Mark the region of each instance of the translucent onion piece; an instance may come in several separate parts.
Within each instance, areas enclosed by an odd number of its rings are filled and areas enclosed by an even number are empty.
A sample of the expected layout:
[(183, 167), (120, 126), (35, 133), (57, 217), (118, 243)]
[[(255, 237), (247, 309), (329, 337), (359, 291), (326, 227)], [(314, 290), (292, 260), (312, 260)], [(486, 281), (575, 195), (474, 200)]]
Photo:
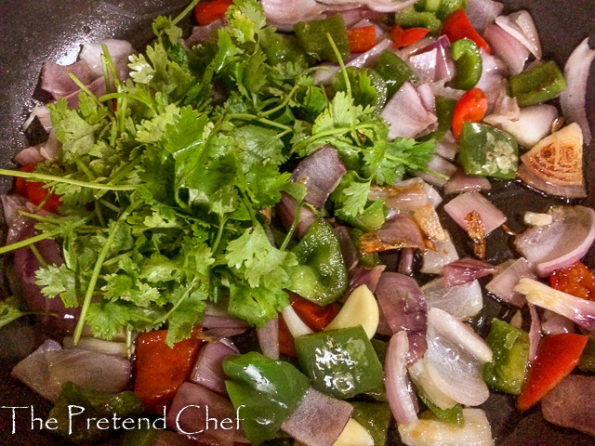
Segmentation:
[(413, 423), (417, 421), (417, 407), (415, 397), (412, 386), (408, 378), (406, 369), (409, 344), (406, 331), (400, 331), (391, 337), (386, 354), (385, 365), (385, 384), (387, 397), (393, 416), (399, 425)]
[(458, 259), (459, 256), (448, 232), (446, 241), (435, 243), (435, 250), (425, 250), (422, 255), (423, 259), (422, 267), (420, 271), (427, 274), (441, 274), (444, 266)]
[(507, 16), (500, 16), (495, 19), (495, 23), (498, 25), (524, 45), (538, 60), (542, 58), (542, 51), (538, 33), (536, 27), (530, 14), (526, 10), (522, 10), (513, 13)]
[(489, 235), (493, 230), (505, 223), (507, 219), (505, 215), (486, 198), (478, 192), (468, 192), (459, 195), (444, 206), (446, 212), (463, 229), (468, 230), (468, 226), (466, 220), (466, 216), (473, 211), (477, 212), (481, 218), (485, 235)]
[(479, 313), (483, 307), (483, 300), (481, 288), (478, 281), (474, 280), (466, 284), (451, 286), (447, 286), (443, 278), (438, 278), (426, 284), (421, 288), (429, 308), (437, 308), (447, 312), (462, 321)]

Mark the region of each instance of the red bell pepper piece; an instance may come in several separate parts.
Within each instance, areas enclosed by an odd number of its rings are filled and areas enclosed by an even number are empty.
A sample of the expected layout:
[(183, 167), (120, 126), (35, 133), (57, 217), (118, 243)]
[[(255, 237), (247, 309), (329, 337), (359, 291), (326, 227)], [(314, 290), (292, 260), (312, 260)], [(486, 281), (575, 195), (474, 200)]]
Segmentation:
[(199, 25), (203, 26), (225, 17), (228, 8), (233, 4), (233, 0), (214, 0), (206, 2), (199, 2), (195, 8), (195, 17)]
[(179, 342), (170, 347), (165, 342), (167, 330), (159, 330), (140, 334), (137, 340), (136, 349), (136, 377), (134, 387), (134, 391), (141, 400), (147, 410), (157, 413), (161, 413), (164, 405), (168, 405), (181, 385), (185, 381), (195, 362), (201, 342), (199, 339), (190, 338)]
[(377, 42), (375, 26), (371, 25), (367, 26), (349, 29), (348, 28), (347, 33), (349, 44), (350, 52), (355, 53), (359, 53), (364, 52), (370, 49), (375, 46)]
[[(27, 198), (31, 202), (36, 205), (43, 203), (43, 209), (49, 212), (56, 213), (60, 205), (60, 195), (51, 193), (48, 189), (44, 188), (44, 183), (29, 181), (23, 178), (17, 178), (15, 182), (15, 192)], [(32, 172), (35, 170), (36, 164), (28, 164), (21, 167), (19, 170), (23, 172)]]
[(566, 333), (546, 336), (540, 343), (536, 357), (530, 367), (520, 395), (517, 401), (517, 408), (523, 411), (529, 409), (558, 384), (564, 378), (569, 375), (578, 363), (581, 355), (588, 341), (588, 336)]
[(465, 121), (476, 122), (481, 121), (485, 115), (488, 105), (485, 95), (481, 89), (473, 88), (464, 94), (457, 103), (454, 110), (452, 122), (452, 126), (453, 134), (456, 139), (459, 139)]
[(279, 314), (279, 349), (281, 353), (287, 356), (293, 357), (297, 356), (294, 343), (294, 339), (287, 326), (281, 314)]
[(417, 42), (426, 36), (430, 31), (429, 29), (420, 27), (418, 28), (402, 29), (399, 25), (395, 25), (391, 30), (391, 37), (396, 47), (399, 48), (408, 46)]
[(569, 267), (554, 271), (550, 277), (550, 284), (553, 288), (578, 297), (590, 300), (595, 300), (595, 274), (588, 269), (582, 262), (578, 261)]
[(291, 306), (302, 320), (307, 325), (314, 331), (321, 331), (333, 320), (338, 313), (340, 309), (339, 305), (335, 303), (324, 306), (320, 306), (300, 297), (296, 295), (291, 295), (290, 298)]
[(467, 38), (474, 41), (479, 49), (484, 49), (487, 53), (492, 53), (491, 47), (489, 45), (477, 31), (472, 26), (468, 17), (463, 9), (461, 9), (454, 12), (447, 17), (443, 23), (442, 32), (444, 34), (448, 37), (451, 43), (464, 38)]

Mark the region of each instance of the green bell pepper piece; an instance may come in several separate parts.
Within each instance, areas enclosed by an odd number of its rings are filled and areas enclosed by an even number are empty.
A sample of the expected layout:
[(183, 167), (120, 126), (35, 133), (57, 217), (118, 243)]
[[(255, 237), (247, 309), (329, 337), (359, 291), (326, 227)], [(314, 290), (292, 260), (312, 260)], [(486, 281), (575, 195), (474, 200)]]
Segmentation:
[(443, 409), (436, 405), (425, 393), (422, 389), (418, 388), (417, 390), (417, 394), (429, 410), (434, 414), (436, 418), (447, 423), (462, 426), (464, 423), (464, 419), (461, 404), (456, 404), (452, 407), (448, 409)]
[(322, 218), (312, 224), (304, 236), (292, 250), (298, 260), (299, 264), (291, 269), (291, 285), (289, 289), (304, 298), (322, 306), (333, 302), (343, 295), (347, 287), (349, 279), (337, 236), (331, 226)]
[(301, 336), (295, 339), (295, 346), (300, 366), (311, 379), (313, 387), (322, 392), (339, 399), (346, 399), (365, 392), (376, 389), (382, 383), (384, 375), (381, 364), (365, 332), (361, 326), (342, 329), (332, 330)]
[(446, 134), (452, 125), (452, 120), (457, 101), (456, 100), (440, 96), (435, 97), (436, 107), (436, 113), (438, 120), (438, 128), (432, 133), (420, 139), (421, 140), (433, 140), (438, 142), (443, 140)]
[(375, 69), (385, 82), (387, 89), (387, 99), (390, 99), (399, 89), (405, 81), (410, 80), (416, 83), (419, 79), (407, 63), (391, 51), (385, 50), (380, 55)]
[(465, 9), (467, 4), (467, 0), (441, 0), (439, 8), (436, 12), (436, 16), (441, 20), (443, 20), (452, 13), (460, 9)]
[[(58, 398), (48, 415), (48, 419), (52, 418), (57, 420), (57, 428), (54, 432), (75, 443), (90, 443), (102, 441), (114, 434), (113, 429), (101, 430), (96, 422), (87, 426), (87, 420), (91, 418), (99, 419), (104, 418), (111, 419), (115, 414), (122, 418), (127, 418), (141, 415), (144, 410), (142, 403), (133, 391), (126, 391), (115, 394), (86, 390), (70, 382), (64, 385)], [(86, 411), (80, 416), (74, 416), (70, 418), (69, 409), (71, 405), (81, 406)]]
[(591, 333), (587, 344), (580, 358), (580, 361), (578, 367), (581, 371), (586, 372), (595, 372), (595, 333)]
[[(364, 106), (373, 106), (380, 112), (385, 105), (387, 98), (387, 85), (383, 78), (374, 70), (370, 68), (347, 67), (346, 70), (351, 87), (352, 95), (356, 104)], [(331, 85), (335, 91), (347, 91), (347, 87), (345, 83), (345, 78), (343, 72), (339, 72), (332, 78)]]
[(508, 133), (485, 124), (465, 122), (460, 140), (460, 149), (458, 155), (458, 160), (467, 174), (473, 175), (488, 176), (501, 179), (515, 179), (518, 165), (518, 146), (516, 140)]
[(553, 99), (566, 89), (567, 84), (563, 74), (555, 61), (550, 61), (538, 65), (530, 69), (510, 78), (510, 88), (512, 96), (516, 98), (519, 106), (529, 106)]
[(293, 412), (305, 394), (310, 385), (308, 378), (292, 365), (287, 362), (272, 360), (257, 352), (251, 352), (244, 354), (226, 358), (223, 362), (223, 370), (228, 379), (225, 386), (236, 411), (242, 405), (241, 413), (243, 429), (253, 445), (258, 445), (265, 441), (278, 437), (281, 425)]
[(331, 37), (344, 60), (350, 56), (349, 43), (346, 26), (341, 13), (326, 19), (304, 22), (300, 22), (294, 25), (294, 31), (300, 45), (307, 54), (318, 60), (338, 62), (336, 56), (330, 43), (327, 38), (327, 32)]
[(482, 71), (482, 59), (479, 51), (474, 41), (467, 38), (455, 41), (451, 46), (451, 56), (455, 62), (456, 70), (455, 76), (451, 82), (451, 86), (456, 89), (469, 90), (475, 86), (481, 77)]
[(412, 27), (421, 27), (429, 29), (433, 33), (437, 34), (440, 30), (442, 23), (440, 19), (432, 12), (422, 11), (417, 11), (413, 5), (400, 11), (395, 13), (395, 23), (400, 26), (407, 28)]
[(493, 362), (485, 364), (483, 371), (483, 379), (492, 389), (515, 395), (520, 394), (522, 385), (524, 381), (527, 366), (529, 359), (529, 338), (526, 332), (511, 325), (499, 319), (493, 318), (491, 324), (491, 328), (486, 340), (493, 352)]
[(275, 65), (286, 62), (291, 62), (296, 63), (302, 66), (306, 66), (306, 56), (299, 45), (295, 36), (276, 32), (271, 26), (262, 30), (259, 34), (259, 41), (271, 65)]
[(385, 403), (377, 403), (356, 401), (351, 403), (354, 408), (352, 418), (368, 430), (368, 431), (374, 440), (374, 445), (385, 445), (389, 426), (391, 418), (391, 412), (389, 406)]
[(349, 230), (350, 236), (356, 248), (358, 256), (359, 262), (362, 266), (369, 267), (373, 267), (382, 264), (378, 253), (363, 253), (361, 250), (361, 243), (360, 238), (366, 231), (356, 227)]

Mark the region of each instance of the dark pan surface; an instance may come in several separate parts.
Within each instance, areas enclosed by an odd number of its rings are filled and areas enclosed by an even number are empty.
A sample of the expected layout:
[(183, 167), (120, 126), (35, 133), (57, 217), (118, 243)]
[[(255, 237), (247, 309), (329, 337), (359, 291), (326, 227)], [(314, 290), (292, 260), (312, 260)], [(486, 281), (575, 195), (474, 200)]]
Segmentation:
[[(150, 22), (157, 14), (173, 15), (187, 3), (182, 0), (0, 0), (0, 28), (2, 35), (0, 48), (0, 167), (14, 167), (12, 156), (28, 144), (20, 128), (32, 107), (43, 98), (37, 88), (40, 69), (43, 61), (49, 59), (67, 65), (75, 60), (81, 43), (110, 38), (123, 38), (131, 41), (138, 50), (151, 38)], [(545, 0), (504, 0), (509, 11), (525, 8), (531, 12), (537, 24), (546, 58), (555, 59), (562, 67), (573, 48), (586, 36), (595, 34), (595, 3), (591, 0)], [(484, 406), (491, 421), (496, 444), (509, 446), (524, 445), (530, 446), (593, 445), (593, 439), (574, 431), (555, 427), (543, 421), (538, 407), (521, 417), (514, 409), (512, 399), (494, 394)], [(36, 416), (44, 418), (51, 405), (9, 376), (12, 366), (36, 347), (44, 339), (29, 323), (20, 321), (0, 331), (0, 406), (34, 406)], [(542, 211), (549, 205), (561, 201), (544, 198), (515, 183), (495, 185), (491, 199), (509, 216), (509, 226), (513, 229), (522, 229), (522, 215), (525, 210)], [(11, 435), (11, 410), (0, 409), (0, 446), (23, 446), (38, 445), (61, 446), (66, 444), (62, 439), (30, 428), (30, 413), (22, 409), (17, 412), (16, 435)], [(501, 261), (514, 256), (508, 238), (500, 231), (490, 238), (488, 256), (490, 261)], [(585, 151), (585, 170), (590, 192), (585, 204), (593, 206), (595, 178), (594, 144)], [(590, 82), (587, 110), (592, 130), (595, 126), (595, 82)], [(448, 228), (461, 246), (467, 246), (461, 230), (453, 226)], [(502, 312), (501, 308), (486, 298), (488, 316)], [(0, 193), (7, 192), (12, 183), (0, 177)], [(593, 252), (589, 261), (593, 267)]]

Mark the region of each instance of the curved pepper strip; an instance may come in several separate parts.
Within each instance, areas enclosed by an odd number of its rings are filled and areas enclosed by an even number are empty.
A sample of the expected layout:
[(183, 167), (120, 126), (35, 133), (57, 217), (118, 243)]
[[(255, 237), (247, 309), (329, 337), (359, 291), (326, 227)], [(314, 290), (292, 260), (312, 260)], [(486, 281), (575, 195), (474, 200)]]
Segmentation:
[(319, 305), (323, 306), (333, 302), (343, 295), (348, 285), (348, 275), (338, 239), (332, 227), (324, 220), (320, 219), (312, 224), (304, 236), (292, 250), (300, 263), (291, 270), (291, 284), (290, 290), (302, 297)]
[(445, 19), (442, 30), (442, 34), (446, 34), (451, 42), (455, 42), (461, 39), (466, 38), (473, 40), (476, 44), (478, 48), (483, 49), (491, 55), (492, 51), (489, 45), (473, 27), (468, 17), (463, 9), (459, 9), (451, 14)]
[(478, 48), (473, 40), (465, 38), (456, 41), (451, 46), (451, 56), (455, 63), (456, 67), (456, 72), (455, 76), (451, 82), (451, 86), (454, 88), (468, 91), (476, 85), (480, 79), (482, 72), (482, 59)]
[(257, 445), (267, 440), (277, 437), (281, 425), (293, 412), (304, 396), (310, 384), (309, 379), (296, 368), (288, 362), (272, 360), (257, 352), (251, 352), (244, 354), (226, 358), (223, 362), (223, 371), (230, 380), (226, 381), (227, 391), (236, 411), (238, 411), (242, 419), (242, 427), (253, 445)]
[(473, 88), (467, 92), (460, 98), (455, 107), (452, 120), (452, 129), (454, 137), (458, 140), (460, 138), (463, 128), (464, 122), (477, 122), (483, 119), (487, 110), (488, 104), (485, 95), (481, 89), (477, 88)]

